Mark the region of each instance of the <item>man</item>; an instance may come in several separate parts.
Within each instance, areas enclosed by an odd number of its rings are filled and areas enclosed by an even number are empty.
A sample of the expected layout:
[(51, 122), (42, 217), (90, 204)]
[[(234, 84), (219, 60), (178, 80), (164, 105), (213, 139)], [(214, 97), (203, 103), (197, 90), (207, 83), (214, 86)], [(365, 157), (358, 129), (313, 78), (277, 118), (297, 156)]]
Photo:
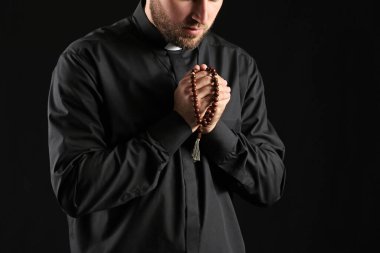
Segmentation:
[[(67, 214), (71, 252), (178, 253), (244, 253), (245, 247), (231, 199), (233, 192), (256, 205), (270, 205), (279, 199), (283, 192), (285, 173), (283, 162), (284, 146), (267, 118), (263, 84), (255, 62), (245, 51), (209, 31), (222, 5), (222, 0), (207, 1), (203, 0), (185, 1), (179, 0), (142, 0), (133, 15), (112, 25), (98, 29), (71, 44), (62, 54), (53, 73), (48, 105), (50, 163), (53, 189), (62, 208)], [(206, 67), (215, 67), (219, 84), (219, 98), (211, 124), (203, 128), (200, 144), (200, 161), (193, 162), (192, 153), (199, 125), (194, 116), (191, 69), (195, 70), (196, 89), (200, 115), (204, 115), (214, 94), (210, 87), (211, 77)]]

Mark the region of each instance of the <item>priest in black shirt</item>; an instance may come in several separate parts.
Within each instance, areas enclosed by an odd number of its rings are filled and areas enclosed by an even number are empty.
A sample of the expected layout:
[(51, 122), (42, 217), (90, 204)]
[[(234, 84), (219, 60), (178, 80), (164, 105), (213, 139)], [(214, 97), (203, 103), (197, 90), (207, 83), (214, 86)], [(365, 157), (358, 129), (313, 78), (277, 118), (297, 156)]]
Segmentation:
[[(53, 72), (48, 102), (49, 146), (52, 185), (59, 203), (67, 215), (71, 252), (76, 253), (122, 253), (245, 253), (245, 248), (232, 200), (233, 193), (254, 204), (267, 206), (275, 202), (283, 195), (285, 172), (283, 162), (284, 146), (268, 119), (265, 102), (263, 82), (254, 59), (242, 49), (226, 41), (209, 30), (223, 4), (222, 0), (196, 0), (192, 1), (174, 0), (142, 0), (132, 15), (111, 25), (100, 28), (73, 42), (61, 55)], [(190, 76), (191, 69), (195, 69), (200, 112), (203, 116), (214, 94), (209, 85), (211, 78), (207, 70), (208, 66), (216, 68), (219, 85), (219, 101), (211, 124), (204, 128), (200, 143), (200, 161), (194, 162), (192, 154), (197, 135), (198, 124), (194, 116)]]

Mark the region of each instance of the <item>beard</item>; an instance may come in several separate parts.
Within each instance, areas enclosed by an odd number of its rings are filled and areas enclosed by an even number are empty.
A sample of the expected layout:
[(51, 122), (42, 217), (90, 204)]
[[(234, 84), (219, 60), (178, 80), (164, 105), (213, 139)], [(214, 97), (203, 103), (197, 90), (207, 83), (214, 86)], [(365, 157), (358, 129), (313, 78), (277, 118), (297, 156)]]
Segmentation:
[[(173, 23), (165, 12), (161, 4), (158, 0), (152, 0), (150, 5), (150, 9), (153, 21), (157, 29), (159, 30), (166, 40), (166, 41), (174, 44), (184, 49), (192, 49), (196, 48), (205, 36), (209, 30), (209, 27), (198, 22), (192, 19), (187, 22), (183, 23)], [(186, 34), (183, 29), (186, 27), (196, 27), (205, 31), (200, 35), (194, 35)]]

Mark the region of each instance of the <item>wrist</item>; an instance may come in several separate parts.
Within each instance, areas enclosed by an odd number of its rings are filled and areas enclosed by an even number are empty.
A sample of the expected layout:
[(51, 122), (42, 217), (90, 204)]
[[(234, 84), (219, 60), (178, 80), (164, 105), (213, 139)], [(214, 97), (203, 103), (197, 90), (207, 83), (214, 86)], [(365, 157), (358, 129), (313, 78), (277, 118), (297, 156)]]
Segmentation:
[(205, 134), (208, 134), (212, 132), (216, 126), (217, 123), (213, 124), (212, 124), (206, 127), (203, 127), (203, 131), (201, 131)]
[(176, 109), (176, 108), (172, 109), (179, 115), (183, 118), (183, 119), (189, 126), (192, 130), (192, 132), (195, 132), (197, 130), (198, 126), (196, 123), (195, 119), (190, 120), (182, 114), (182, 112)]

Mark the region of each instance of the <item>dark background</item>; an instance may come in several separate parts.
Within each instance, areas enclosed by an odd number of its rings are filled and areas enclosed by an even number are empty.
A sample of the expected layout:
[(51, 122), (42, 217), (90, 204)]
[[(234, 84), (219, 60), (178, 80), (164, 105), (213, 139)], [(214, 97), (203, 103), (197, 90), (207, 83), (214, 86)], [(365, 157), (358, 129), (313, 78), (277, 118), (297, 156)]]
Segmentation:
[[(378, 204), (380, 189), (379, 157), (380, 153), (377, 119), (379, 115), (379, 76), (378, 51), (374, 48), (378, 34), (374, 30), (374, 5), (368, 1), (294, 1), (290, 0), (242, 1), (226, 0), (213, 30), (248, 51), (256, 60), (264, 79), (269, 117), (286, 146), (287, 183), (284, 197), (271, 208), (259, 208), (237, 198), (237, 212), (248, 253), (368, 252), (373, 245), (378, 252), (380, 209)], [(97, 2), (89, 0), (75, 1), (52, 1), (2, 0), (0, 35), (1, 48), (0, 97), (1, 156), (0, 165), (0, 244), (1, 252), (68, 252), (68, 231), (64, 213), (60, 209), (51, 189), (48, 160), (46, 105), (51, 73), (59, 55), (69, 43), (98, 27), (110, 24), (132, 13), (139, 1), (113, 0)]]

